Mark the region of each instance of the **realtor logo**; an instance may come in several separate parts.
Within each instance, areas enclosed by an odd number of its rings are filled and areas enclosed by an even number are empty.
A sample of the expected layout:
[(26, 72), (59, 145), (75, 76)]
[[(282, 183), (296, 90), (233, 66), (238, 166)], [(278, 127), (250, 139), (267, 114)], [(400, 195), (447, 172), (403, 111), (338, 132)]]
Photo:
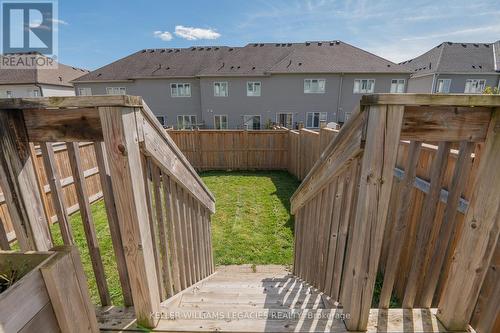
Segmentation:
[(56, 57), (57, 39), (57, 27), (55, 26), (57, 22), (57, 2), (48, 0), (42, 1), (5, 0), (1, 2), (1, 38), (2, 56), (0, 67), (23, 68), (37, 66), (52, 66)]

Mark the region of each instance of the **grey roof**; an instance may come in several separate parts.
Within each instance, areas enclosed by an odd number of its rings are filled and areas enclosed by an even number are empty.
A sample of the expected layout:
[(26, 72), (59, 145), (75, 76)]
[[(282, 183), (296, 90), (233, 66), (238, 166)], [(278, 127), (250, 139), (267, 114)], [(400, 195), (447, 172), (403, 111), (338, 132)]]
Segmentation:
[[(43, 84), (72, 87), (73, 85), (71, 81), (85, 74), (89, 73), (90, 71), (57, 63), (57, 68), (52, 68), (34, 67), (30, 69), (6, 69), (0, 68), (0, 84)], [(44, 57), (41, 55), (35, 55), (39, 57)]]
[(179, 49), (158, 49), (142, 50), (96, 70), (79, 78), (75, 82), (125, 80), (141, 78), (170, 77), (225, 76), (255, 76), (276, 73), (298, 73), (367, 72), (394, 73), (409, 72), (406, 68), (348, 44), (338, 41), (329, 41), (325, 42), (287, 43), (252, 43), (242, 47), (230, 47), (220, 46), (183, 48)]
[(413, 59), (405, 61), (400, 64), (410, 70), (413, 75), (433, 73), (484, 73), (498, 71), (500, 68), (495, 69), (494, 56), (494, 44), (482, 43), (462, 43), (444, 42), (425, 53)]

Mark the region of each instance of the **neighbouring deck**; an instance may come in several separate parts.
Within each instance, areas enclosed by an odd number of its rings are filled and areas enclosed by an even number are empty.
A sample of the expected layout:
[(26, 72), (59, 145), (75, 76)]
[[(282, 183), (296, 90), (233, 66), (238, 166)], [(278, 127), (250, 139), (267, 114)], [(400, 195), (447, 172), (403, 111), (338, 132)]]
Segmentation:
[[(216, 273), (189, 288), (162, 304), (162, 315), (154, 332), (347, 332), (342, 317), (342, 309), (335, 309), (326, 296), (295, 277), (285, 267), (276, 265), (256, 266), (255, 273), (250, 265), (219, 267)], [(423, 309), (415, 309), (411, 310), (395, 309), (386, 310), (372, 309), (369, 318), (368, 332), (447, 332), (435, 317), (433, 310)], [(102, 331), (140, 331), (136, 324), (133, 308), (104, 307), (98, 310), (98, 322)]]

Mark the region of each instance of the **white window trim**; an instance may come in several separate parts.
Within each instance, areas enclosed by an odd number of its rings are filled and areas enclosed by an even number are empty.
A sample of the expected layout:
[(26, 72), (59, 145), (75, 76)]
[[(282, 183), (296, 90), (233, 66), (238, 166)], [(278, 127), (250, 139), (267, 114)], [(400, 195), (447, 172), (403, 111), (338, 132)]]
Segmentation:
[[(171, 97), (174, 98), (190, 98), (191, 96), (191, 83), (187, 82), (172, 82), (171, 84), (170, 82), (170, 87)], [(172, 85), (175, 85), (173, 84), (177, 85), (177, 92), (178, 90), (178, 85), (189, 85), (189, 95), (183, 95), (181, 96), (177, 94), (178, 95), (174, 95), (173, 92)]]
[[(376, 79), (372, 78), (355, 78), (353, 82), (353, 94), (371, 94), (375, 92), (375, 89)], [(359, 81), (366, 80), (373, 80), (373, 91), (371, 92), (356, 92), (354, 91), (355, 83), (358, 79)]]
[[(435, 92), (438, 93), (442, 94), (446, 94), (450, 92), (452, 79), (447, 78), (443, 79), (439, 79), (439, 77), (436, 84), (436, 88)], [(448, 90), (449, 91), (439, 92), (439, 82), (442, 81), (449, 81), (449, 85)], [(465, 90), (465, 87), (464, 88)]]
[[(326, 79), (322, 78), (305, 78), (303, 82), (303, 88), (304, 94), (325, 94), (326, 92)], [(310, 91), (306, 92), (305, 87), (305, 82), (308, 80), (318, 80), (318, 82), (321, 80), (325, 81), (324, 82), (324, 90), (322, 91)]]
[(188, 114), (179, 114), (181, 115), (177, 115), (177, 127), (180, 129), (184, 129), (187, 127), (180, 127), (179, 121), (179, 117), (183, 117), (184, 120), (184, 117), (190, 117), (190, 118), (194, 117), (194, 125), (192, 122), (190, 128), (191, 128), (197, 125), (197, 117), (196, 115)]
[[(406, 79), (402, 79), (394, 78), (392, 80), (391, 78), (391, 83), (390, 90), (392, 87), (392, 81), (395, 80), (399, 81), (403, 81), (403, 92), (392, 92), (391, 90), (391, 93), (404, 93), (406, 89)], [(399, 85), (399, 83), (396, 84)], [(374, 85), (375, 87), (375, 84)]]
[[(315, 129), (319, 129), (321, 124), (321, 114), (325, 114), (326, 116), (326, 121), (328, 121), (328, 114), (329, 113), (325, 112), (316, 111), (306, 112), (306, 128)], [(318, 127), (310, 126), (308, 126), (308, 115), (310, 114), (314, 114), (317, 113), (319, 114)]]
[[(127, 93), (126, 88), (124, 87), (106, 87), (106, 94), (108, 95), (126, 95)], [(114, 89), (118, 89), (120, 92), (123, 88), (124, 92), (123, 94), (120, 93), (118, 94), (109, 94), (108, 91), (108, 90), (112, 90)]]
[(245, 117), (259, 117), (259, 129), (263, 128), (262, 127), (262, 116), (260, 114), (256, 114), (252, 115), (244, 114), (243, 117), (243, 126), (248, 130), (254, 130), (252, 125), (252, 128), (246, 128), (247, 125), (245, 123)]
[[(471, 94), (480, 94), (484, 92), (484, 87), (485, 89), (486, 87), (486, 79), (477, 79), (469, 78), (471, 79), (466, 79), (465, 83), (464, 92), (464, 93)], [(477, 92), (466, 92), (466, 90), (465, 90), (467, 86), (467, 81), (477, 81), (479, 82), (484, 81), (483, 90), (483, 91)]]
[[(78, 96), (90, 96), (92, 95), (92, 91), (91, 87), (79, 87), (77, 88)], [(90, 94), (84, 94), (86, 95), (81, 94), (82, 90), (88, 90)]]
[(226, 128), (221, 128), (218, 130), (223, 130), (228, 129), (229, 125), (228, 124), (228, 118), (229, 118), (227, 114), (214, 114), (213, 120), (214, 122), (214, 129), (218, 129), (216, 127), (216, 117), (226, 117)]
[[(213, 87), (214, 97), (229, 97), (229, 85), (228, 81), (214, 81), (213, 83)], [(226, 86), (226, 90), (227, 94), (225, 95), (216, 95), (215, 86), (218, 82), (220, 84), (224, 83)]]
[(291, 125), (290, 123), (290, 128), (292, 128), (294, 123), (294, 113), (290, 112), (277, 112), (276, 115), (276, 124), (279, 124), (279, 115), (282, 114), (288, 114), (292, 116)]
[[(261, 81), (247, 81), (246, 83), (247, 97), (260, 97), (262, 92), (262, 85)], [(259, 90), (259, 94), (258, 95), (254, 94), (249, 95), (248, 85), (249, 83), (256, 84), (254, 83), (258, 83), (260, 88)]]

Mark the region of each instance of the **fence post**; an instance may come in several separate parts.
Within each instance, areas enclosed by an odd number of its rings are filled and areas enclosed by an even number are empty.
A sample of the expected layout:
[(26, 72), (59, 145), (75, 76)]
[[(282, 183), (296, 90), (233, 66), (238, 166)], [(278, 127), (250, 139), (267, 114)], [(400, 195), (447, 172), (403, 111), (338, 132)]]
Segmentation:
[(496, 108), (493, 112), (475, 180), (469, 206), (464, 221), (464, 227), (461, 235), (458, 240), (449, 272), (449, 277), (442, 293), (438, 308), (438, 318), (448, 330), (466, 330), (474, 309), (482, 285), (498, 241), (500, 229), (500, 217), (499, 213), (500, 205), (500, 177), (491, 175), (497, 174), (500, 163), (500, 108)]
[(50, 233), (44, 210), (41, 196), (38, 190), (37, 180), (30, 152), (29, 141), (24, 121), (22, 110), (0, 110), (0, 184), (2, 188), (20, 247), (22, 251), (36, 250), (41, 251), (49, 250), (52, 246)]
[(369, 106), (366, 133), (366, 143), (361, 165), (360, 186), (358, 194), (353, 230), (353, 236), (347, 260), (341, 299), (345, 314), (349, 314), (351, 318), (346, 320), (346, 325), (349, 330), (364, 331), (367, 327), (373, 293), (380, 255), (394, 173), (394, 169), (398, 150), (401, 126), (404, 110), (404, 106), (375, 106)]
[(99, 113), (103, 130), (103, 134), (109, 165), (111, 179), (123, 244), (130, 282), (135, 312), (138, 324), (151, 328), (156, 326), (155, 314), (159, 312), (160, 300), (153, 250), (143, 173), (141, 162), (141, 155), (135, 113), (133, 108), (99, 107)]

